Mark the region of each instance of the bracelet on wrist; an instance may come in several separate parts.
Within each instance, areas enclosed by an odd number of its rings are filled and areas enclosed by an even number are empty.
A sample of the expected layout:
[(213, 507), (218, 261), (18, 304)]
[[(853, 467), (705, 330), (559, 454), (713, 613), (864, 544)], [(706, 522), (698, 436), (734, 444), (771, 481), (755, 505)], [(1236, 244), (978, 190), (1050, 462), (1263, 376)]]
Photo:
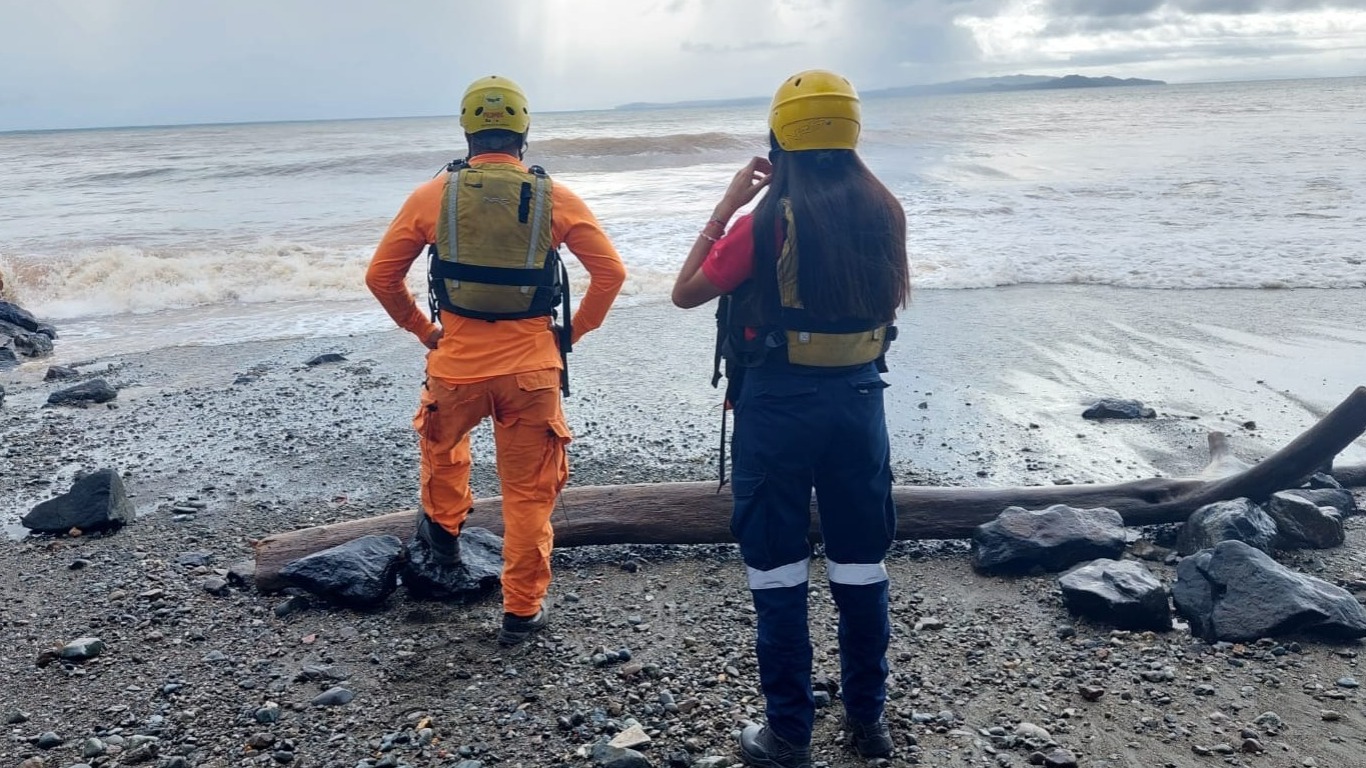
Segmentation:
[(700, 231), (699, 231), (698, 235), (703, 238), (714, 244), (720, 239), (718, 237), (714, 237), (706, 233), (705, 229)]

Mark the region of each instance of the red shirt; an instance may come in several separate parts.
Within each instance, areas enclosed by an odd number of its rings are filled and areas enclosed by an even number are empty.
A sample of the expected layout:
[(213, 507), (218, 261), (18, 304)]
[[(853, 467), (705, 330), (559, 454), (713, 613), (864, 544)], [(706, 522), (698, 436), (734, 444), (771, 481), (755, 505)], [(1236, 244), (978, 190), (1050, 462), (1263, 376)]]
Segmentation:
[(724, 294), (730, 294), (752, 275), (754, 266), (753, 214), (745, 214), (736, 220), (727, 234), (714, 243), (708, 255), (700, 266), (705, 277)]

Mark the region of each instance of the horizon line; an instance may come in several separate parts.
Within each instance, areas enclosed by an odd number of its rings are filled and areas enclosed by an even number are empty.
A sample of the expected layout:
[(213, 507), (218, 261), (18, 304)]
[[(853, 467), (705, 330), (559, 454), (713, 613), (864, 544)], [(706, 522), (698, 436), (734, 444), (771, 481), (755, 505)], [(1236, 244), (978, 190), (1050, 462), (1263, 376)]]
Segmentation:
[[(377, 115), (367, 116), (232, 120), (197, 122), (181, 122), (65, 127), (0, 129), (0, 136), (30, 133), (46, 133), (114, 130), (144, 130), (225, 126), (274, 125), (310, 123), (355, 122), (374, 120), (399, 120), (448, 118), (454, 120), (457, 116), (453, 114), (411, 114), (407, 115)], [(568, 114), (590, 112), (613, 112), (625, 105), (642, 104), (652, 107), (666, 108), (675, 105), (688, 105), (765, 99), (769, 97), (756, 95), (682, 100), (674, 102), (627, 102), (611, 107), (548, 110), (538, 111), (537, 114)], [(1182, 86), (1235, 83), (1284, 82), (1308, 80), (1352, 79), (1366, 77), (1366, 73), (1358, 74), (1305, 77), (1199, 80), (1180, 82), (1158, 81), (1170, 86)], [(973, 80), (1013, 77), (1061, 77), (1017, 73), (1012, 75), (982, 76), (935, 83), (925, 83), (870, 89), (868, 93), (880, 91), (933, 86)], [(1119, 78), (1113, 75), (1087, 76), (1094, 79), (1113, 77), (1117, 79), (1150, 79), (1146, 78)], [(995, 93), (990, 90), (979, 93)]]

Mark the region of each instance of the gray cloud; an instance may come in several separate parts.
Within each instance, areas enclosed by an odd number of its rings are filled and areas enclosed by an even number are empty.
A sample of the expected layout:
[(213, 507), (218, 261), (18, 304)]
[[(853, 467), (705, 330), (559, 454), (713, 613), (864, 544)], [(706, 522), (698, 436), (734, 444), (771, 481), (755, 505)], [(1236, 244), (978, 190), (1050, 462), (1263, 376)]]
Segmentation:
[(1053, 0), (1049, 5), (1050, 14), (1063, 17), (1079, 16), (1092, 17), (1139, 16), (1165, 9), (1193, 14), (1219, 14), (1244, 15), (1271, 12), (1293, 12), (1316, 11), (1331, 9), (1354, 10), (1366, 9), (1366, 0)]

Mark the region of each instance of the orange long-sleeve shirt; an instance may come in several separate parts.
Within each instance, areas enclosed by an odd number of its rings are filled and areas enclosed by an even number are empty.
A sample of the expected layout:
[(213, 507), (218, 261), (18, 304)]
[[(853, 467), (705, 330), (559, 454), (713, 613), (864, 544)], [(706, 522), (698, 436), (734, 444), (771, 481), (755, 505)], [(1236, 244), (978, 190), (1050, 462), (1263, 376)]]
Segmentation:
[[(443, 338), (427, 359), (427, 374), (452, 383), (471, 383), (496, 376), (561, 367), (561, 360), (550, 317), (491, 322), (463, 317), (443, 310), (440, 315)], [(418, 187), (405, 202), (377, 248), (366, 274), (366, 284), (398, 325), (425, 341), (438, 328), (418, 306), (405, 281), (408, 271), (427, 246), (435, 242), (443, 192), (449, 173), (444, 173)], [(590, 273), (590, 284), (573, 316), (574, 342), (602, 324), (627, 275), (619, 255), (585, 202), (561, 183), (555, 181), (552, 192), (552, 235), (555, 246), (565, 245)], [(472, 166), (493, 163), (521, 164), (517, 158), (503, 154), (483, 154), (469, 159)]]

